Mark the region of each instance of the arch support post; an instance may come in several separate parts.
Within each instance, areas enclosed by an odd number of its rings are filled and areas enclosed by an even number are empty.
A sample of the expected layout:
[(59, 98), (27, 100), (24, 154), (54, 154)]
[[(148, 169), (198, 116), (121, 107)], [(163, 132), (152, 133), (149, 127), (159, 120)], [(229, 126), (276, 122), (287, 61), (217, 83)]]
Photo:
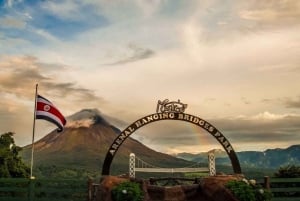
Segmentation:
[(215, 176), (216, 174), (215, 159), (215, 155), (213, 151), (209, 151), (211, 152), (208, 152), (208, 159), (209, 175), (211, 176)]
[(131, 153), (129, 157), (129, 177), (131, 178), (135, 178), (135, 154), (133, 153)]

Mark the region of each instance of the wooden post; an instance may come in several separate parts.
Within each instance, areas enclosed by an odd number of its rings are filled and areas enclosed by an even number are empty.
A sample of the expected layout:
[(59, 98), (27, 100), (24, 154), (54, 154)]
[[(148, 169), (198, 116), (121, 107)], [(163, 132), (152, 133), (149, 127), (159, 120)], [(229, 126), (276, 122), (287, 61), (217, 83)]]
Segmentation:
[(31, 178), (29, 180), (29, 190), (28, 199), (29, 201), (33, 201), (34, 199), (34, 191), (35, 183), (35, 179)]
[(265, 176), (264, 179), (264, 187), (263, 185), (264, 188), (269, 190), (270, 188), (270, 177), (269, 176)]
[(32, 138), (31, 153), (31, 158), (30, 173), (30, 179), (34, 179), (33, 172), (33, 162), (34, 158), (33, 160), (34, 154), (34, 146), (35, 130), (36, 114), (37, 100), (38, 88), (38, 84), (36, 84), (35, 97), (34, 115), (33, 118), (33, 125)]
[(88, 196), (87, 201), (92, 201), (93, 191), (93, 180), (90, 178), (89, 177), (87, 184), (88, 182)]

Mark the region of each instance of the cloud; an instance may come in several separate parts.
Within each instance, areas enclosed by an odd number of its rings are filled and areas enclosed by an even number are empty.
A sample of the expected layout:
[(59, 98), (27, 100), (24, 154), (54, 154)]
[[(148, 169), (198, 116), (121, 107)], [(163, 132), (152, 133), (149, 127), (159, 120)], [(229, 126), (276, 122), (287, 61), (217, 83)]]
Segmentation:
[(65, 65), (44, 63), (39, 61), (36, 57), (28, 56), (13, 56), (9, 57), (2, 57), (0, 64), (1, 71), (0, 78), (0, 86), (2, 93), (11, 94), (15, 95), (19, 98), (32, 99), (32, 92), (35, 85), (37, 83), (42, 87), (45, 94), (49, 95), (53, 95), (66, 98), (72, 98), (72, 101), (99, 101), (100, 97), (98, 97), (90, 90), (76, 86), (76, 82), (67, 82), (57, 79), (58, 75), (65, 73), (67, 68)]
[(300, 97), (299, 95), (298, 99), (294, 100), (296, 99), (290, 99), (290, 98), (285, 100), (285, 103), (286, 107), (291, 108), (298, 108), (299, 110), (300, 106)]
[(269, 98), (262, 99), (262, 102), (268, 104), (272, 104), (274, 103), (278, 105), (282, 105), (286, 107), (287, 108), (296, 108), (296, 109), (300, 108), (300, 96), (299, 96), (295, 98), (289, 97), (280, 98), (274, 99), (267, 99)]
[(117, 61), (110, 63), (104, 65), (117, 65), (124, 64), (137, 61), (140, 60), (149, 58), (154, 55), (154, 51), (150, 49), (140, 47), (134, 44), (129, 44), (126, 49), (126, 55), (120, 57), (123, 57), (121, 58)]
[(245, 104), (247, 105), (252, 103), (245, 98), (246, 97), (241, 97), (241, 101)]
[(64, 0), (60, 1), (46, 1), (41, 4), (41, 8), (45, 11), (51, 14), (59, 17), (63, 19), (73, 19), (79, 17), (77, 16), (81, 16), (77, 14), (80, 12), (80, 5), (75, 1), (67, 0)]
[(295, 25), (300, 23), (300, 5), (299, 1), (291, 0), (262, 0), (260, 1), (249, 1), (248, 5), (248, 9), (240, 10), (239, 14), (242, 19), (248, 20), (256, 22), (258, 26), (263, 27), (287, 26)]
[(300, 124), (299, 126), (300, 119), (300, 115), (294, 114), (273, 114), (268, 112), (264, 112), (259, 114), (247, 117), (243, 116), (234, 118), (229, 118), (215, 119), (210, 121), (223, 132), (224, 136), (225, 135), (236, 144), (251, 143), (264, 143), (267, 145), (276, 145), (281, 144), (283, 145), (288, 144), (292, 144), (296, 143), (300, 141)]
[(24, 1), (22, 0), (6, 0), (6, 2), (5, 6), (9, 8), (11, 8), (15, 5), (19, 3), (22, 3)]
[(20, 29), (24, 29), (26, 25), (26, 22), (24, 20), (18, 19), (14, 17), (9, 17), (7, 16), (3, 18), (0, 18), (0, 26), (3, 28), (11, 28)]

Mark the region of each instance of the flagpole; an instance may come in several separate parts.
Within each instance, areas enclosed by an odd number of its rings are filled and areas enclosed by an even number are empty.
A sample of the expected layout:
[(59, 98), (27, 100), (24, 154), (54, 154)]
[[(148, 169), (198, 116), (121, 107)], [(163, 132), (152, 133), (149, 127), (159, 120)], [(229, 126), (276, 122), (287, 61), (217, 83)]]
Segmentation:
[(34, 145), (35, 129), (36, 113), (37, 102), (37, 98), (38, 84), (36, 84), (35, 97), (34, 115), (33, 120), (33, 124), (32, 139), (31, 155), (31, 160), (30, 175), (30, 179), (31, 179), (35, 178), (33, 176), (33, 161), (34, 149)]

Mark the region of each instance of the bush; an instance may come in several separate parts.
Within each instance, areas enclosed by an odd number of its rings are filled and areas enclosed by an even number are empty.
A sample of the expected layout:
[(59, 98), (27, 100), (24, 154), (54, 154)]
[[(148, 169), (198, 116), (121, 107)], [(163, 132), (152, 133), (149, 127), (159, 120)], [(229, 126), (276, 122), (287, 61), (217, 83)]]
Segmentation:
[(295, 178), (300, 177), (300, 166), (292, 165), (286, 165), (288, 166), (280, 167), (278, 170), (275, 174), (275, 177), (284, 178)]
[(19, 156), (19, 152), (23, 149), (21, 147), (17, 146), (16, 145), (13, 137), (14, 133), (10, 132), (8, 132), (0, 135), (0, 177), (1, 177), (24, 178), (29, 177), (30, 168), (26, 166), (26, 164), (21, 160), (23, 159)]
[(256, 185), (256, 183), (254, 180), (250, 180), (250, 183), (248, 180), (244, 179), (240, 181), (229, 181), (226, 185), (226, 186), (234, 195), (239, 201), (270, 201), (272, 197), (272, 193), (269, 190), (261, 188), (261, 186), (260, 185)]
[(141, 188), (139, 184), (134, 182), (125, 182), (121, 183), (114, 188), (112, 190), (112, 197), (114, 201), (142, 201), (143, 199), (143, 194)]

